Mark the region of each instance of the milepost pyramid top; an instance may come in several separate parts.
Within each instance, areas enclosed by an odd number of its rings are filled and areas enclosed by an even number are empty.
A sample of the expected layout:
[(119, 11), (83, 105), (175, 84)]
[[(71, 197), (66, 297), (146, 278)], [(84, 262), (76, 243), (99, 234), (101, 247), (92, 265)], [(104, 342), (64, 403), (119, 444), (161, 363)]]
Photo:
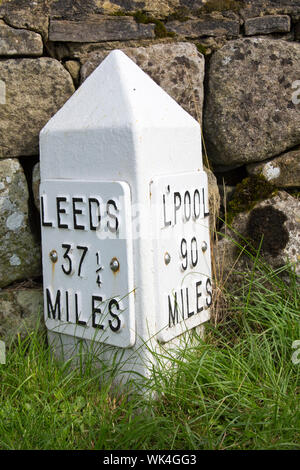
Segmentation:
[(41, 132), (41, 137), (43, 133), (62, 131), (77, 131), (83, 129), (93, 129), (135, 126), (158, 127), (180, 127), (199, 126), (197, 122), (185, 111), (160, 87), (130, 59), (121, 50), (114, 50), (106, 58), (86, 80), (65, 104), (46, 125)]
[(199, 124), (159, 86), (130, 59), (122, 51), (114, 50), (106, 58), (44, 127), (40, 134), (41, 180), (55, 178), (87, 179), (93, 180), (117, 178), (131, 181), (139, 170), (143, 175), (164, 173), (171, 167), (175, 172), (192, 170), (196, 168), (202, 168), (201, 149), (201, 134)]

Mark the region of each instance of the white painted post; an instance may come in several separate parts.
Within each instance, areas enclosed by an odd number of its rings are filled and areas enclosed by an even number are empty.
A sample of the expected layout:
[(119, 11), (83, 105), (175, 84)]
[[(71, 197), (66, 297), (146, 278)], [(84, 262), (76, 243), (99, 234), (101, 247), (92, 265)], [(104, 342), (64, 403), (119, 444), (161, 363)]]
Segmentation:
[(122, 364), (123, 370), (148, 376), (153, 357), (147, 346), (151, 349), (174, 347), (186, 332), (208, 320), (212, 296), (210, 276), (211, 272), (208, 214), (208, 193), (207, 178), (202, 166), (201, 149), (201, 136), (199, 124), (122, 52), (115, 50), (105, 59), (54, 117), (49, 121), (40, 134), (41, 172), (40, 196), (41, 200), (45, 317), (49, 337), (54, 347), (63, 346), (65, 356), (69, 357), (83, 338), (89, 346), (93, 343), (102, 347), (101, 357), (109, 363), (117, 357)]

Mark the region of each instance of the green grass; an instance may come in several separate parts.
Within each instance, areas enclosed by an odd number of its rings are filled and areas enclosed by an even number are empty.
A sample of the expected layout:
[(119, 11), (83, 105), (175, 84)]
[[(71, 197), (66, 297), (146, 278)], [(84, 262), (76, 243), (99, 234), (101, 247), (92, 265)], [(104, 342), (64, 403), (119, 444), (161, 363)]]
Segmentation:
[[(207, 325), (205, 343), (199, 337), (192, 347), (182, 348), (168, 369), (163, 366), (157, 368), (145, 386), (157, 391), (157, 400), (141, 395), (111, 394), (109, 380), (103, 384), (100, 371), (95, 371), (90, 363), (85, 367), (71, 368), (70, 363), (60, 364), (53, 359), (44, 338), (35, 333), (7, 351), (7, 365), (0, 365), (0, 449), (241, 449), (300, 449), (300, 411), (299, 407), (300, 365), (292, 363), (293, 341), (300, 339), (299, 307), (299, 291), (296, 278), (291, 268), (281, 272), (274, 272), (255, 259), (256, 271), (244, 277), (243, 285), (227, 296), (226, 315), (216, 326)], [(162, 355), (156, 358), (162, 364)]]

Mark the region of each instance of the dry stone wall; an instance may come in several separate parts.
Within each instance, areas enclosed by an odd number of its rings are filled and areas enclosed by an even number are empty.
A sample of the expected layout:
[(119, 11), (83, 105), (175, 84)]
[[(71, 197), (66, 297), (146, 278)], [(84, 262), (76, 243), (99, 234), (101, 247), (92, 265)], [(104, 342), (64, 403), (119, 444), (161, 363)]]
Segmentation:
[[(277, 266), (289, 258), (299, 267), (300, 101), (300, 0), (159, 0), (1, 0), (0, 5), (0, 288), (0, 334), (10, 340), (30, 329), (39, 315), (42, 303), (41, 282), (41, 259), (39, 235), (38, 188), (39, 183), (38, 142), (39, 131), (113, 48), (121, 49), (201, 123), (204, 137), (203, 154), (209, 177), (210, 206), (217, 217), (222, 198), (221, 217), (227, 200), (234, 197), (240, 185), (256, 187), (257, 179), (271, 183), (275, 192), (267, 198), (263, 192), (254, 195), (256, 203), (251, 203), (248, 208), (240, 204), (241, 214), (234, 213), (233, 225), (246, 233), (250, 223), (255, 229), (255, 236), (259, 237), (259, 226), (251, 215), (255, 210), (269, 212), (264, 220), (265, 251), (268, 261)], [(274, 210), (283, 235), (279, 252), (272, 240), (272, 216)], [(211, 228), (215, 227), (216, 217), (212, 217)], [(227, 259), (228, 266), (233, 263), (232, 256)], [(276, 188), (281, 189), (276, 197)], [(277, 251), (272, 253), (273, 244)]]
[(254, 38), (244, 38), (229, 42), (214, 54), (211, 60), (206, 98), (207, 102), (204, 115), (204, 130), (210, 157), (216, 165), (232, 166), (264, 160), (277, 155), (297, 145), (300, 139), (299, 114), (299, 107), (293, 101), (293, 85), (300, 75), (300, 43), (289, 42), (281, 40)]

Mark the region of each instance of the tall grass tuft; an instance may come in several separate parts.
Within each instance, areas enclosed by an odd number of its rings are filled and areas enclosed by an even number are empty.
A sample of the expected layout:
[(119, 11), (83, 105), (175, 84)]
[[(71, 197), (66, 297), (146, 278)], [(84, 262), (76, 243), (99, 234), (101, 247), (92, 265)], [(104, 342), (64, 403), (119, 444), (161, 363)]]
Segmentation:
[[(243, 282), (235, 291), (225, 294), (229, 313), (219, 323), (206, 325), (206, 339), (195, 337), (192, 345), (183, 347), (175, 355), (167, 352), (155, 353), (159, 366), (154, 369), (151, 379), (145, 382), (145, 387), (156, 392), (156, 399), (136, 393), (112, 393), (110, 380), (102, 381), (103, 371), (94, 369), (92, 363), (87, 367), (72, 368), (70, 362), (60, 363), (55, 361), (44, 338), (37, 331), (25, 340), (20, 340), (7, 351), (7, 364), (0, 367), (0, 449), (203, 449), (300, 449), (300, 411), (299, 407), (300, 365), (292, 362), (293, 342), (300, 339), (299, 306), (299, 283), (291, 266), (275, 271), (263, 264), (258, 256), (252, 272), (244, 275)], [(165, 356), (170, 360), (171, 366), (163, 366)]]

